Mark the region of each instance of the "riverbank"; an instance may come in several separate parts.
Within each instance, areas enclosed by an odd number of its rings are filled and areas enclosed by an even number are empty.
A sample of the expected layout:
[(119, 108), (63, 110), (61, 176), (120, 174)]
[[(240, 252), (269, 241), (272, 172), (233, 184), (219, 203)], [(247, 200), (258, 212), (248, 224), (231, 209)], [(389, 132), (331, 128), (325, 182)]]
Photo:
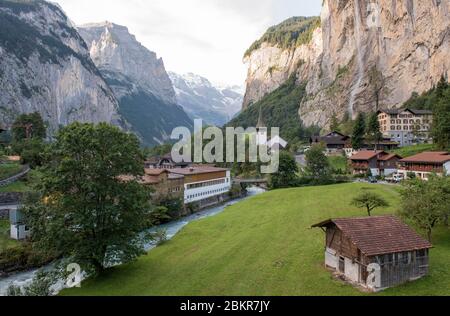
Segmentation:
[[(209, 208), (200, 211), (172, 222), (155, 227), (150, 230), (152, 232), (159, 230), (164, 230), (166, 233), (167, 240), (171, 239), (176, 235), (187, 225), (192, 222), (196, 221), (217, 215), (224, 211), (228, 207), (236, 204), (254, 196), (266, 192), (259, 188), (249, 188), (246, 196), (231, 200), (226, 203)], [(33, 269), (33, 270), (12, 274), (6, 277), (0, 278), (0, 296), (5, 295), (7, 288), (12, 284), (23, 286), (31, 281), (39, 269)], [(146, 251), (150, 251), (158, 246), (154, 243), (148, 243), (145, 248)]]
[(450, 260), (450, 231), (444, 227), (437, 228), (434, 235), (434, 247), (430, 252), (430, 275), (423, 279), (376, 294), (363, 293), (349, 285), (334, 279), (324, 266), (324, 233), (319, 229), (310, 229), (311, 225), (330, 218), (366, 216), (366, 212), (351, 205), (352, 200), (365, 188), (369, 188), (387, 200), (392, 206), (378, 210), (373, 215), (395, 214), (399, 207), (400, 198), (397, 187), (357, 183), (325, 186), (297, 188), (270, 191), (229, 207), (226, 211), (216, 216), (191, 223), (171, 240), (132, 263), (111, 269), (98, 279), (86, 280), (80, 288), (62, 291), (61, 295), (110, 296), (166, 296), (300, 296), (317, 295), (321, 296), (392, 295), (450, 295), (450, 272), (447, 265)]

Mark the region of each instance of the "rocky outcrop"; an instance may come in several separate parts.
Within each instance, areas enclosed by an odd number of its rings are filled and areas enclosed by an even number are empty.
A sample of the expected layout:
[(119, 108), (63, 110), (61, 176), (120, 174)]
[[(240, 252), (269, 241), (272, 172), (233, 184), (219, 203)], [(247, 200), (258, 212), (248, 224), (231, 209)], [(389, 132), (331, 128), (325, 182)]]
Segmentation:
[(0, 123), (10, 125), (19, 113), (39, 112), (49, 125), (50, 134), (61, 126), (75, 121), (88, 122), (110, 122), (121, 125), (121, 121), (117, 113), (117, 100), (92, 61), (85, 43), (62, 10), (56, 5), (43, 1), (0, 1)]
[(353, 117), (360, 112), (374, 111), (378, 108), (393, 108), (401, 106), (414, 92), (421, 93), (430, 89), (438, 82), (442, 75), (450, 76), (450, 1), (390, 0), (369, 1), (365, 0), (324, 0), (321, 18), (321, 27), (317, 28), (309, 42), (294, 48), (282, 49), (276, 45), (266, 43), (251, 53), (245, 60), (249, 66), (249, 70), (244, 108), (257, 101), (280, 86), (291, 75), (295, 73), (299, 82), (307, 82), (307, 96), (299, 101), (299, 115), (306, 125), (318, 124), (323, 127), (328, 126), (333, 115), (343, 118), (347, 112)]
[(157, 55), (139, 43), (134, 35), (130, 34), (127, 27), (108, 22), (89, 24), (78, 27), (79, 32), (89, 46), (91, 57), (99, 69), (105, 69), (108, 71), (123, 74), (135, 82), (139, 82), (140, 86), (154, 95), (170, 103), (176, 103), (175, 93), (170, 79), (166, 71), (162, 58), (157, 58)]
[(129, 33), (126, 27), (107, 22), (98, 24), (90, 24), (79, 27), (79, 32), (89, 45), (91, 57), (119, 101), (119, 113), (130, 125), (130, 129), (140, 137), (144, 145), (149, 146), (158, 145), (169, 141), (173, 129), (180, 126), (192, 128), (193, 122), (177, 103), (175, 92), (162, 60), (157, 58), (155, 53), (147, 49), (138, 42), (134, 36)]
[(168, 73), (175, 88), (178, 102), (193, 119), (202, 119), (205, 123), (219, 126), (223, 126), (228, 122), (241, 110), (243, 99), (242, 88), (237, 86), (225, 87), (214, 86), (208, 79), (191, 73), (181, 75), (174, 73)]

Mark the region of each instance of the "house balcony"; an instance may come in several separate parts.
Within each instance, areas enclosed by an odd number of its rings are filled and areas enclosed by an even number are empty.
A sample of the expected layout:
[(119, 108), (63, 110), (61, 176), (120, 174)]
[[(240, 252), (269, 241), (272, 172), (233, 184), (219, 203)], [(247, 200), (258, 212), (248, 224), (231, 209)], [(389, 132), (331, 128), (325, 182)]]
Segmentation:
[(399, 169), (403, 171), (410, 172), (422, 172), (435, 173), (440, 174), (444, 172), (444, 168), (442, 166), (426, 165), (406, 165), (408, 166), (402, 165)]

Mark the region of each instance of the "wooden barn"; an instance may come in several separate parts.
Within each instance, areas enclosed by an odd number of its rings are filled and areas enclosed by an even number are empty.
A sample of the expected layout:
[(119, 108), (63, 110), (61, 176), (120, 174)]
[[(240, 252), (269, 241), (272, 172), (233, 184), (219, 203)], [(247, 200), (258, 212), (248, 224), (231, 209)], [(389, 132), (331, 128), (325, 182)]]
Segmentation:
[(351, 283), (366, 288), (372, 291), (379, 291), (411, 281), (416, 280), (428, 274), (429, 270), (429, 251), (433, 246), (395, 216), (380, 216), (374, 217), (339, 219), (328, 220), (311, 227), (316, 228), (322, 228), (326, 234), (325, 266)]

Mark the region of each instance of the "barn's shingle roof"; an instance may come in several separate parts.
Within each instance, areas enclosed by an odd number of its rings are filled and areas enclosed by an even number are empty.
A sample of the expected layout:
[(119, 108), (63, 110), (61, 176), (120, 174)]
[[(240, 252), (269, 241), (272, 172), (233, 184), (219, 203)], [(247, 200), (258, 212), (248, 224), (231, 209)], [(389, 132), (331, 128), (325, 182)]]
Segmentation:
[(333, 219), (315, 225), (312, 227), (327, 227), (334, 224), (342, 231), (361, 252), (370, 257), (379, 255), (427, 249), (432, 248), (432, 245), (399, 219), (394, 216), (378, 216), (376, 217), (353, 218), (341, 219)]

